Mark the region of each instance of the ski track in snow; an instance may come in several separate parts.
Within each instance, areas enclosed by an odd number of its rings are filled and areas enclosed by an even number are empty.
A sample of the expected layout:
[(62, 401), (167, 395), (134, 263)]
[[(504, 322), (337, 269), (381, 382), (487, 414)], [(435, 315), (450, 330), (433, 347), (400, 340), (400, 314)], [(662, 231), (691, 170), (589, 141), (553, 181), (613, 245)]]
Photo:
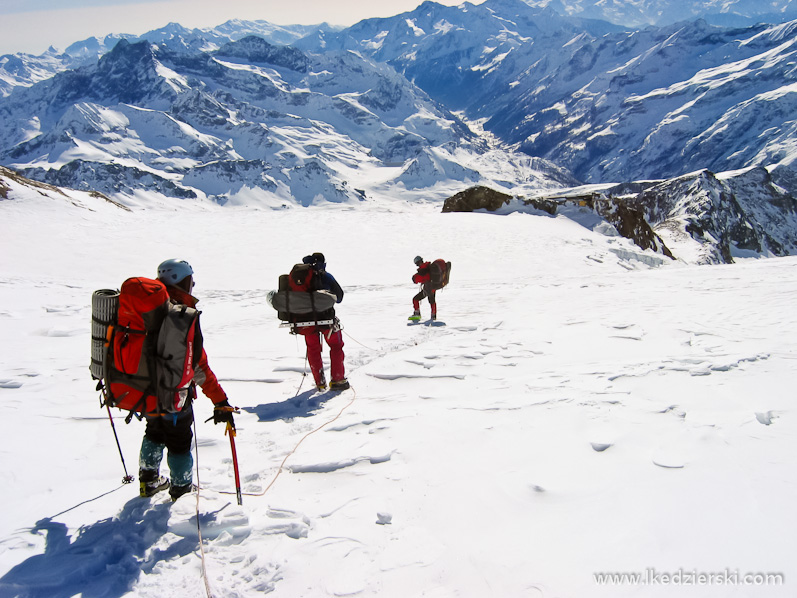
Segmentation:
[[(797, 261), (788, 258), (717, 267), (685, 268), (675, 264), (653, 269), (608, 250), (599, 263), (589, 257), (605, 239), (569, 223), (525, 215), (505, 218), (483, 215), (347, 213), (361, 232), (358, 241), (325, 239), (323, 232), (340, 221), (338, 212), (182, 214), (209, 243), (189, 250), (158, 229), (169, 229), (154, 213), (142, 255), (103, 259), (92, 272), (69, 265), (92, 259), (108, 235), (72, 241), (59, 219), (44, 218), (40, 249), (14, 237), (28, 220), (11, 210), (2, 225), (3, 251), (14, 255), (0, 274), (0, 325), (6, 348), (0, 352), (0, 451), (7, 501), (0, 531), (0, 596), (205, 596), (197, 524), (198, 509), (208, 581), (213, 597), (284, 596), (633, 596), (633, 588), (600, 588), (590, 579), (593, 571), (676, 566), (781, 570), (794, 575), (793, 479), (795, 319), (792, 308)], [(196, 404), (200, 497), (139, 499), (135, 485), (114, 488), (122, 471), (104, 411), (98, 408), (88, 370), (91, 290), (120, 284), (125, 275), (148, 274), (162, 258), (184, 255), (195, 267), (208, 357), (232, 403), (239, 406), (237, 443), (244, 505), (235, 504), (229, 441), (208, 419), (211, 407), (203, 396)], [(264, 296), (294, 261), (320, 248), (347, 293), (337, 312), (343, 323), (349, 391), (316, 393), (305, 364), (303, 342), (280, 327)], [(444, 256), (454, 263), (451, 286), (437, 294), (442, 326), (408, 325), (413, 255)], [(143, 425), (122, 423), (121, 413), (114, 418), (129, 469), (134, 473)], [(505, 252), (489, 254), (483, 249), (502, 234)], [(39, 260), (57, 242), (67, 256)], [(18, 445), (34, 433), (38, 441), (27, 444), (21, 469)]]

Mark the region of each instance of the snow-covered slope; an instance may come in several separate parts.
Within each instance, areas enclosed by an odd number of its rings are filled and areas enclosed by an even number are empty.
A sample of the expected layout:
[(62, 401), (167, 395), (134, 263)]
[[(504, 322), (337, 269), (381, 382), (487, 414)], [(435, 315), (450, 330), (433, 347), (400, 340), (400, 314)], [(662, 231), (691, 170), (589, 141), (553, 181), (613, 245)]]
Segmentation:
[(22, 211), (41, 209), (42, 204), (49, 205), (57, 212), (63, 209), (62, 205), (69, 205), (94, 212), (101, 211), (109, 211), (115, 214), (117, 209), (130, 212), (130, 208), (114, 201), (103, 194), (93, 191), (84, 191), (62, 188), (29, 179), (10, 169), (0, 166), (0, 201), (5, 201), (9, 203), (22, 204)]
[[(89, 210), (31, 189), (0, 201), (0, 476), (0, 596), (245, 598), (458, 596), (463, 598), (792, 597), (797, 569), (797, 522), (794, 517), (797, 357), (796, 258), (743, 261), (733, 265), (689, 268), (600, 233), (567, 218), (543, 215), (439, 214), (438, 206), (412, 203), (313, 206), (302, 210), (247, 210), (191, 202), (129, 212), (102, 201)], [(211, 404), (202, 396), (196, 404), (200, 497), (138, 499), (136, 486), (121, 486), (123, 471), (110, 426), (89, 374), (91, 293), (134, 275), (153, 275), (158, 262), (175, 256), (193, 264), (210, 362), (239, 414), (236, 444), (245, 497), (236, 505), (230, 446), (220, 427), (207, 422)], [(315, 394), (304, 377), (304, 345), (281, 327), (264, 297), (295, 261), (320, 250), (347, 293), (337, 312), (344, 326), (347, 373), (354, 390), (339, 394)], [(451, 284), (437, 295), (441, 326), (407, 326), (416, 254), (453, 261)], [(114, 414), (123, 454), (133, 476), (144, 426)], [(648, 584), (595, 578), (602, 573), (648, 574)], [(699, 585), (682, 582), (697, 574), (717, 576)], [(680, 575), (681, 582), (663, 582), (663, 575)]]

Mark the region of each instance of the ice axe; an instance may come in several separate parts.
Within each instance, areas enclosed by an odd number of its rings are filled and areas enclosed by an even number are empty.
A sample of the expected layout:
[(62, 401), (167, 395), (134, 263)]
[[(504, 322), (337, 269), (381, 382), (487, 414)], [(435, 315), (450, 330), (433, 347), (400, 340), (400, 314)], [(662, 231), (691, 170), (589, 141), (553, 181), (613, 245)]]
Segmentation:
[(225, 431), (225, 434), (229, 436), (234, 470), (237, 501), (238, 505), (242, 505), (242, 493), (239, 473), (237, 455), (234, 439), (236, 435), (236, 428), (228, 421)]
[[(228, 420), (226, 424), (225, 435), (229, 436), (231, 448), (236, 488), (237, 501), (239, 505), (242, 505), (242, 495), (239, 472), (238, 466), (237, 453), (234, 439), (236, 435), (236, 429), (232, 422)], [(220, 411), (234, 413), (240, 413), (240, 410), (236, 407), (227, 405), (223, 406), (216, 406), (213, 411)], [(214, 416), (205, 421), (207, 422), (215, 419), (215, 416)]]

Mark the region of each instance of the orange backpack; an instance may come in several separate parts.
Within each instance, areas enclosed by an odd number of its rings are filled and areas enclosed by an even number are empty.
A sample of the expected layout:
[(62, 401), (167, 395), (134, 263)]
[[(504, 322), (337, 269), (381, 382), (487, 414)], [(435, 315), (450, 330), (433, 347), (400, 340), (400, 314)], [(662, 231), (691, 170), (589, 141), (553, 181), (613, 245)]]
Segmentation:
[(102, 391), (105, 404), (130, 411), (127, 421), (136, 415), (180, 412), (193, 390), (192, 382), (195, 368), (202, 353), (202, 338), (199, 326), (199, 311), (188, 306), (171, 303), (165, 284), (157, 280), (137, 277), (124, 281), (118, 294), (118, 311), (114, 321), (107, 328), (102, 364), (101, 380), (98, 386)]

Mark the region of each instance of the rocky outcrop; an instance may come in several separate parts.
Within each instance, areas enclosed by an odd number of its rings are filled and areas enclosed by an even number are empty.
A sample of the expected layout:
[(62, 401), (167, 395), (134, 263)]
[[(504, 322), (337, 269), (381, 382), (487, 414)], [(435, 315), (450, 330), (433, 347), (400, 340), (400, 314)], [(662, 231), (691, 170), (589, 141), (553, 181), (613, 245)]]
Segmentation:
[(645, 217), (644, 211), (631, 205), (619, 198), (590, 199), (585, 201), (585, 205), (591, 208), (608, 222), (614, 226), (621, 236), (633, 240), (635, 244), (644, 249), (650, 249), (674, 259), (673, 255), (659, 235), (655, 232)]
[(521, 200), (524, 204), (552, 215), (556, 214), (559, 209), (565, 207), (578, 207), (588, 209), (594, 212), (615, 228), (620, 235), (631, 240), (642, 249), (649, 249), (674, 259), (673, 255), (661, 238), (656, 234), (647, 221), (642, 210), (629, 204), (626, 200), (619, 198), (607, 197), (601, 194), (596, 193), (587, 195), (552, 199), (538, 198)]
[(484, 186), (475, 186), (446, 199), (441, 212), (472, 212), (481, 209), (485, 209), (489, 211), (495, 211), (511, 202), (513, 196), (506, 194)]
[(652, 184), (637, 194), (625, 197), (628, 203), (643, 211), (648, 222), (663, 235), (680, 236), (692, 244), (695, 263), (732, 263), (735, 255), (767, 255), (782, 256), (797, 253), (797, 200), (774, 182), (765, 168), (753, 168), (740, 172), (718, 175), (706, 170)]
[(578, 194), (576, 190), (556, 196), (544, 196), (528, 199), (518, 198), (484, 187), (472, 187), (446, 200), (443, 212), (483, 210), (505, 212), (533, 209), (554, 215), (568, 208), (578, 208), (592, 211), (614, 227), (621, 236), (631, 239), (638, 247), (697, 264), (732, 263), (736, 257), (797, 255), (797, 199), (776, 183), (766, 168), (752, 168), (747, 170), (717, 174), (704, 170), (673, 179), (625, 183), (605, 188), (599, 193)]
[(28, 168), (22, 171), (26, 177), (55, 186), (72, 188), (84, 191), (98, 191), (104, 194), (111, 195), (118, 193), (133, 195), (136, 190), (144, 189), (155, 191), (163, 196), (184, 199), (196, 199), (197, 195), (192, 189), (188, 189), (154, 173), (137, 168), (118, 164), (107, 164), (78, 160), (74, 160), (57, 169)]
[[(631, 240), (642, 249), (650, 249), (673, 259), (675, 257), (647, 222), (643, 211), (620, 198), (608, 198), (600, 194), (575, 195), (571, 196), (527, 199), (515, 197), (484, 186), (476, 186), (461, 192), (445, 200), (442, 212), (471, 212), (482, 209), (493, 212), (503, 209), (520, 210), (522, 206), (554, 215), (562, 208), (574, 207), (592, 211), (614, 227), (620, 235)], [(516, 202), (516, 208), (512, 207), (512, 202)]]

